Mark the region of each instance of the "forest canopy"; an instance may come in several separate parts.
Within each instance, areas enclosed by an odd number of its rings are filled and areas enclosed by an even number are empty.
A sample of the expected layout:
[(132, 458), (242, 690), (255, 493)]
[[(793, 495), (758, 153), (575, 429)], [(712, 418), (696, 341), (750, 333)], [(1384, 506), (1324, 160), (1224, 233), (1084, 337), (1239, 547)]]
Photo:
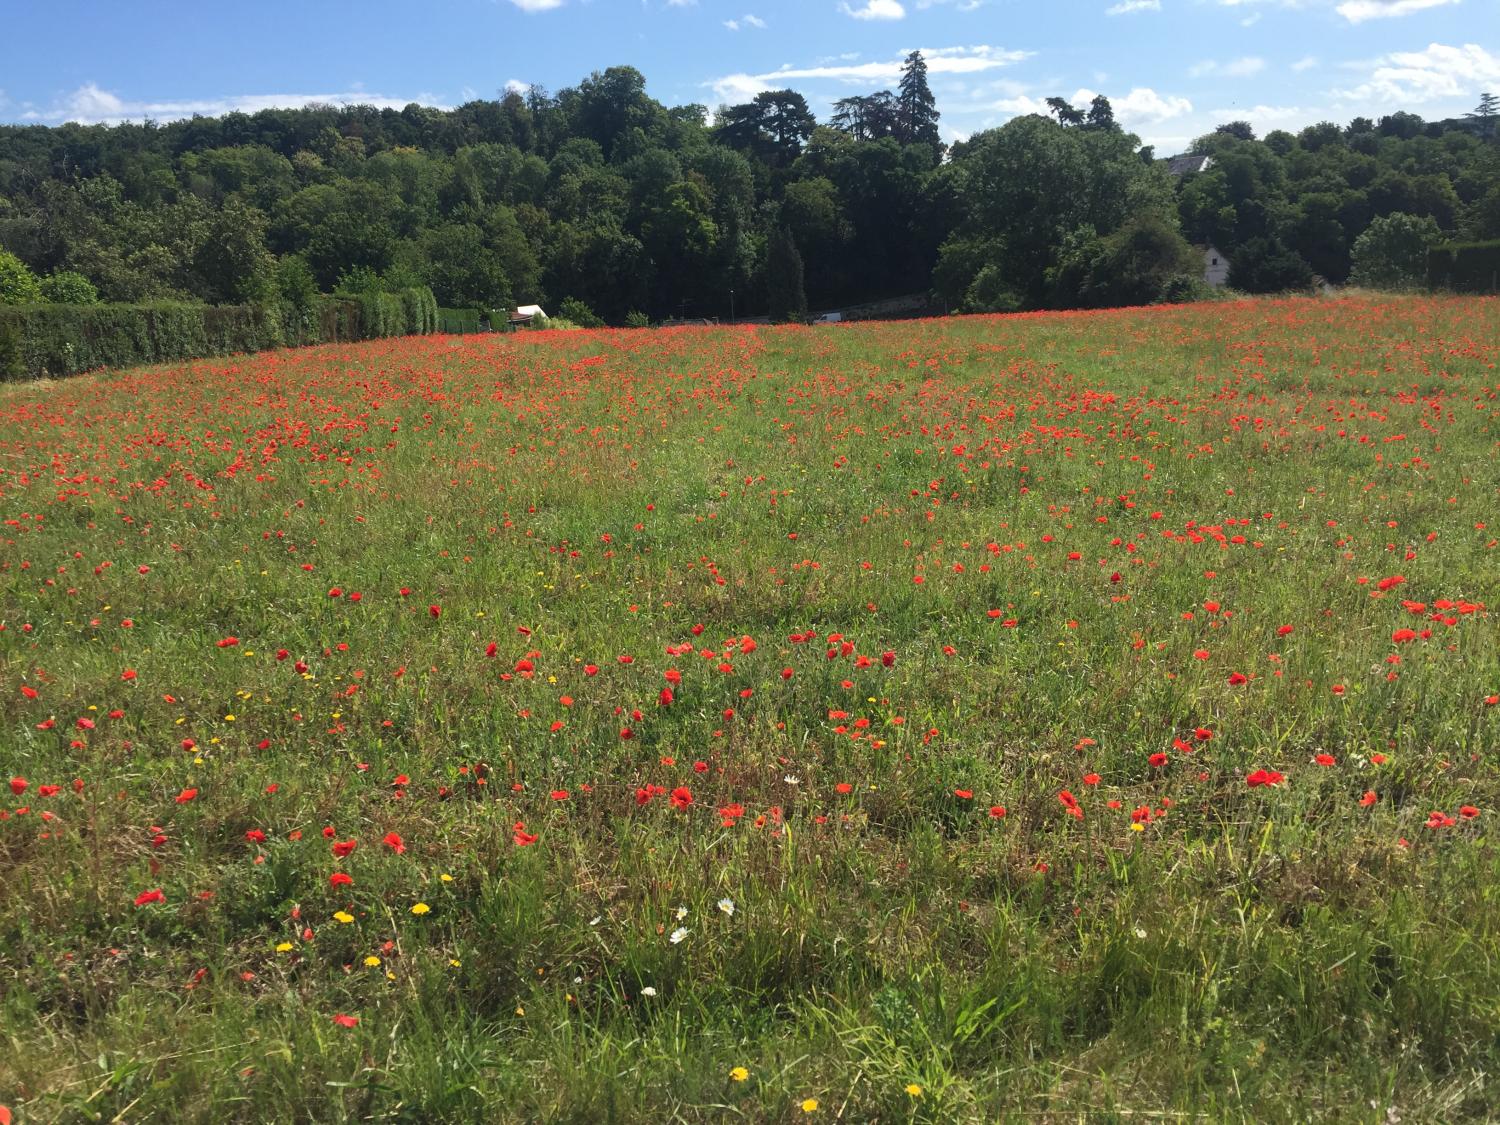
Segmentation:
[[(667, 107), (649, 96), (638, 70), (615, 66), (554, 94), (538, 88), (452, 109), (308, 106), (163, 123), (0, 127), (0, 249), (9, 263), (0, 300), (263, 302), (306, 299), (307, 293), (429, 286), (443, 307), (563, 303), (619, 324), (630, 315), (706, 317), (828, 307), (928, 291), (952, 311), (1113, 305), (1175, 298), (1201, 283), (1201, 259), (1188, 248), (1212, 244), (1232, 262), (1231, 285), (1253, 292), (1349, 280), (1357, 245), (1375, 221), (1404, 216), (1395, 226), (1410, 238), (1479, 240), (1500, 237), (1500, 152), (1493, 119), (1482, 114), (1431, 124), (1408, 112), (1257, 137), (1244, 122), (1230, 122), (1192, 145), (1194, 170), (1181, 174), (1119, 125), (1105, 96), (1082, 108), (1051, 98), (1049, 116), (1029, 115), (945, 146), (921, 53), (910, 54), (897, 89), (844, 98), (822, 124), (795, 90), (769, 90), (740, 105)], [(1403, 276), (1369, 264), (1364, 276)], [(1370, 236), (1364, 246), (1391, 246), (1391, 238)]]

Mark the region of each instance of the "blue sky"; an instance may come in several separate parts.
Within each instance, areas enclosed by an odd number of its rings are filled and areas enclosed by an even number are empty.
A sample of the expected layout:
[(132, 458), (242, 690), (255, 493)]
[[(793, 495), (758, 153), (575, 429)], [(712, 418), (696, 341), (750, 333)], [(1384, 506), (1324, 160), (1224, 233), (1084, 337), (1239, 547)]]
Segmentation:
[(0, 120), (14, 122), (157, 120), (317, 101), (453, 106), (473, 97), (494, 97), (509, 84), (539, 83), (555, 91), (609, 65), (632, 64), (646, 75), (649, 93), (668, 104), (733, 102), (767, 88), (798, 88), (822, 118), (835, 99), (892, 85), (904, 51), (923, 49), (948, 140), (1003, 123), (1055, 94), (1086, 101), (1095, 91), (1109, 94), (1119, 119), (1166, 155), (1225, 119), (1248, 118), (1262, 131), (1406, 109), (1434, 119), (1471, 109), (1483, 89), (1500, 93), (1500, 0), (449, 0), (442, 2), (324, 0), (184, 3), (165, 0), (0, 0)]

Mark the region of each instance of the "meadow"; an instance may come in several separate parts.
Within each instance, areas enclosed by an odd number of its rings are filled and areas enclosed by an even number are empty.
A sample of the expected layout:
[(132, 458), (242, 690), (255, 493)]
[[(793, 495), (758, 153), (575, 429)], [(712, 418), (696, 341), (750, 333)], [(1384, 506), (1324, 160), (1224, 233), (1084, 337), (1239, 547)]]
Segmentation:
[(413, 337), (219, 359), (0, 387), (0, 1106), (26, 1122), (1261, 1120), (1452, 1121), (1500, 1118), (1500, 774), (1500, 418), (1500, 300), (1368, 297), (842, 325)]

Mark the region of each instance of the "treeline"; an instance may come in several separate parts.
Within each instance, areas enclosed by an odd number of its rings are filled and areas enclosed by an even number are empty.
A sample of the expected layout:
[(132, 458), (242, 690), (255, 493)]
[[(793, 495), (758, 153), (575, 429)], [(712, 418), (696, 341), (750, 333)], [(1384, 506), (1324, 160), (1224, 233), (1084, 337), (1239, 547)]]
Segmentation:
[(1211, 243), (1232, 262), (1231, 285), (1255, 293), (1351, 279), (1359, 241), (1379, 219), (1400, 229), (1366, 244), (1420, 245), (1419, 261), (1435, 242), (1500, 238), (1500, 157), (1491, 98), (1466, 119), (1431, 124), (1405, 113), (1258, 137), (1232, 122), (1192, 146), (1200, 167), (1179, 175), (1115, 121), (1107, 98), (1080, 109), (1053, 98), (1051, 116), (1025, 116), (945, 149), (920, 53), (907, 57), (898, 89), (844, 99), (822, 126), (796, 91), (772, 91), (710, 115), (702, 104), (668, 108), (647, 95), (641, 73), (617, 66), (552, 95), (538, 88), (449, 110), (309, 107), (158, 124), (0, 126), (0, 248), (0, 301), (271, 303), (306, 308), (317, 294), (431, 289), (440, 306), (463, 308), (537, 303), (622, 324), (626, 319), (799, 313), (908, 293), (931, 292), (951, 311), (1110, 305), (1190, 296), (1201, 283), (1202, 259), (1189, 245)]

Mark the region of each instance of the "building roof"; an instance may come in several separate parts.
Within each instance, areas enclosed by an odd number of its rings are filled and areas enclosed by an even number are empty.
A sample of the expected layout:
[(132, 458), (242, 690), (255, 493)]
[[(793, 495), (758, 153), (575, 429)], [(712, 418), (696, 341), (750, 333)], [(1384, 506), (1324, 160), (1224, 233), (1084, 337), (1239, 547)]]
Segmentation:
[(1180, 177), (1186, 174), (1206, 171), (1213, 163), (1211, 156), (1194, 154), (1180, 154), (1167, 158), (1168, 171), (1171, 175)]

